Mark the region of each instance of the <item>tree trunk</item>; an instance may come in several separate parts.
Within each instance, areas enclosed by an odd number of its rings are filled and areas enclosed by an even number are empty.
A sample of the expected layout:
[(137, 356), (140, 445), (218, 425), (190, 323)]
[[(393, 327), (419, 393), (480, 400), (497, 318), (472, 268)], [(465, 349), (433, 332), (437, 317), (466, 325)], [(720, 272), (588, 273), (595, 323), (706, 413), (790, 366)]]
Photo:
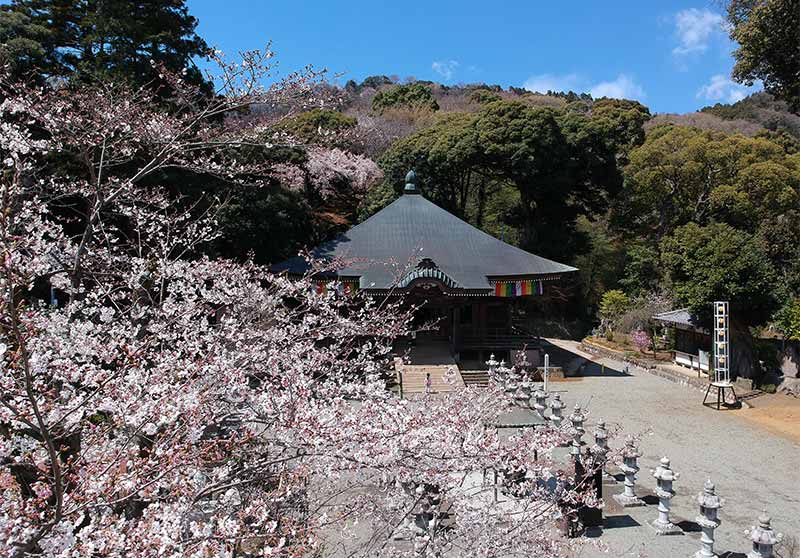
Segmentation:
[(523, 248), (530, 249), (535, 245), (536, 238), (535, 213), (536, 215), (535, 201), (525, 196), (521, 196), (522, 207), (524, 215), (524, 221), (522, 245)]
[(730, 323), (730, 340), (731, 374), (732, 378), (739, 377), (752, 379), (756, 379), (760, 372), (759, 366), (755, 361), (754, 341), (748, 327), (744, 324), (731, 318)]
[(477, 193), (477, 209), (476, 224), (477, 228), (482, 228), (485, 210), (486, 192), (486, 179), (484, 178), (480, 180), (480, 181)]

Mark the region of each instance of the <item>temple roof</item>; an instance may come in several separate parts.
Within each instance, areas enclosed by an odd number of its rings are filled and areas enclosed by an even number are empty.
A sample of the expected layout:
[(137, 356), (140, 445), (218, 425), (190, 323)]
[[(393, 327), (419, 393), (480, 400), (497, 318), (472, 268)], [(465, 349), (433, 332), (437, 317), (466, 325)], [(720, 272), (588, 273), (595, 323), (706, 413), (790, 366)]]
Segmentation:
[[(576, 268), (534, 255), (495, 238), (474, 227), (427, 200), (414, 189), (407, 189), (406, 193), (377, 213), (333, 240), (318, 247), (311, 252), (314, 257), (324, 259), (334, 258), (359, 259), (358, 263), (339, 271), (339, 277), (359, 277), (360, 288), (387, 288), (398, 282), (397, 271), (385, 263), (394, 261), (402, 269), (412, 261), (425, 260), (434, 264), (455, 288), (468, 289), (490, 289), (490, 278), (512, 279), (517, 278), (541, 278), (576, 271)], [(291, 273), (304, 273), (309, 268), (303, 258), (295, 257), (272, 267), (273, 271), (287, 271)], [(420, 273), (412, 269), (409, 273)]]

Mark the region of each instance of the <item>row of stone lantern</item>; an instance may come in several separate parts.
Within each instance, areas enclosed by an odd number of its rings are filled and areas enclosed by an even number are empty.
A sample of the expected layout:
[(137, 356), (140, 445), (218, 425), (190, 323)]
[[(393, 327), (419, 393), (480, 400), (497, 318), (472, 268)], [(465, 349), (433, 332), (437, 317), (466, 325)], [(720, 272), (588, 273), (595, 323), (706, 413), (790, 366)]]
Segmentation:
[[(569, 421), (569, 431), (572, 435), (571, 450), (572, 458), (579, 458), (585, 428), (586, 414), (577, 403), (569, 417), (562, 416), (565, 406), (558, 393), (554, 394), (549, 406), (550, 416), (545, 415), (549, 393), (540, 387), (534, 390), (526, 375), (520, 375), (516, 367), (507, 368), (504, 361), (498, 362), (492, 354), (488, 364), (490, 374), (505, 382), (505, 392), (514, 393), (514, 399), (522, 406), (530, 406), (541, 420), (548, 422), (560, 430), (565, 420)], [(658, 536), (682, 533), (681, 529), (670, 520), (671, 499), (676, 495), (672, 485), (681, 475), (672, 469), (668, 457), (663, 457), (656, 468), (650, 471), (656, 482), (655, 494), (658, 498), (658, 516), (651, 524)], [(724, 500), (715, 494), (715, 485), (709, 479), (704, 484), (703, 491), (696, 497), (700, 512), (695, 521), (701, 527), (700, 550), (695, 554), (695, 558), (711, 558), (717, 556), (714, 552), (714, 532), (722, 522), (718, 517), (718, 510), (724, 505)], [(636, 476), (640, 469), (637, 461), (641, 455), (632, 436), (628, 436), (621, 453), (622, 461), (620, 468), (624, 475), (623, 492), (613, 497), (623, 507), (645, 506), (645, 502), (636, 494)], [(758, 517), (758, 524), (747, 531), (752, 543), (752, 549), (746, 558), (773, 558), (773, 547), (781, 541), (782, 535), (774, 532), (771, 527), (771, 519), (765, 511)], [(609, 449), (607, 442), (608, 436), (604, 421), (600, 419), (594, 432), (594, 445), (589, 449), (594, 461), (599, 467), (604, 467)], [(520, 366), (527, 371), (526, 360), (523, 354)]]
[[(700, 550), (695, 554), (695, 558), (711, 558), (717, 556), (714, 551), (714, 531), (722, 524), (717, 512), (724, 504), (724, 500), (716, 494), (713, 482), (709, 478), (704, 484), (702, 492), (698, 495), (696, 500), (699, 506), (699, 515), (694, 519), (701, 529)], [(663, 457), (656, 468), (650, 471), (657, 482), (655, 494), (658, 498), (658, 516), (651, 524), (658, 535), (676, 534), (681, 532), (680, 528), (670, 521), (670, 503), (675, 494), (673, 483), (681, 476), (671, 468), (670, 459)], [(623, 493), (613, 497), (622, 507), (644, 506), (644, 501), (637, 496), (635, 488), (636, 475), (639, 470), (638, 459), (641, 455), (632, 436), (628, 436), (622, 452), (623, 463), (619, 466), (625, 476)], [(771, 519), (765, 511), (758, 519), (758, 524), (747, 531), (753, 546), (746, 558), (773, 558), (773, 547), (781, 541), (782, 535), (774, 532), (771, 527)], [(604, 429), (598, 424), (598, 433)]]
[[(549, 422), (556, 428), (560, 428), (564, 420), (563, 412), (565, 405), (558, 394), (554, 394), (549, 406), (550, 416), (544, 414), (548, 408), (547, 401), (551, 395), (541, 386), (537, 386), (534, 390), (535, 383), (530, 381), (527, 370), (530, 366), (524, 353), (518, 366), (508, 368), (503, 360), (497, 362), (493, 353), (486, 363), (489, 368), (489, 374), (497, 380), (504, 383), (506, 393), (513, 393), (513, 397), (520, 406), (531, 408), (542, 421)], [(581, 437), (585, 432), (582, 427), (586, 415), (576, 403), (575, 409), (571, 415), (565, 418), (570, 420), (574, 437), (576, 429), (580, 430)], [(518, 368), (524, 371), (521, 375)]]

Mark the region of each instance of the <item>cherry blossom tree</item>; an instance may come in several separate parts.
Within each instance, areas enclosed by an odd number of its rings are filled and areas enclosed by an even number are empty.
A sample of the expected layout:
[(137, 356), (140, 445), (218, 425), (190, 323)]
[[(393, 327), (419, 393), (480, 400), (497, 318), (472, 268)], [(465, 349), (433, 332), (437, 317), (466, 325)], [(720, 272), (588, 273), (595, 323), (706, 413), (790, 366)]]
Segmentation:
[(325, 201), (343, 197), (361, 199), (371, 187), (382, 179), (383, 173), (374, 161), (364, 156), (335, 147), (315, 146), (307, 146), (304, 164), (283, 163), (273, 166), (273, 175), (280, 179), (289, 189), (308, 193)]
[(652, 343), (651, 339), (647, 332), (641, 329), (637, 329), (630, 334), (631, 339), (636, 347), (640, 352), (644, 352), (651, 347)]
[[(156, 108), (147, 93), (114, 86), (82, 90), (6, 88), (0, 108), (0, 148), (4, 165), (0, 190), (0, 554), (11, 556), (286, 556), (361, 555), (561, 556), (574, 546), (554, 526), (566, 508), (596, 504), (592, 491), (551, 454), (566, 434), (549, 426), (503, 438), (493, 426), (516, 404), (501, 384), (411, 401), (396, 397), (391, 390), (393, 340), (406, 332), (411, 310), (398, 302), (313, 289), (316, 276), (338, 262), (315, 263), (312, 275), (296, 278), (274, 275), (254, 264), (207, 259), (200, 248), (217, 235), (213, 209), (200, 212), (167, 195), (162, 172), (174, 167), (250, 182), (271, 169), (236, 155), (243, 148), (269, 149), (261, 130), (247, 127), (234, 115), (255, 103), (312, 102), (314, 72), (295, 75), (267, 89), (260, 85), (269, 71), (269, 53), (247, 53), (242, 64), (221, 63), (217, 97), (202, 100), (180, 77), (162, 72), (177, 93), (171, 113)], [(500, 470), (508, 497), (494, 500), (495, 485), (483, 473)]]

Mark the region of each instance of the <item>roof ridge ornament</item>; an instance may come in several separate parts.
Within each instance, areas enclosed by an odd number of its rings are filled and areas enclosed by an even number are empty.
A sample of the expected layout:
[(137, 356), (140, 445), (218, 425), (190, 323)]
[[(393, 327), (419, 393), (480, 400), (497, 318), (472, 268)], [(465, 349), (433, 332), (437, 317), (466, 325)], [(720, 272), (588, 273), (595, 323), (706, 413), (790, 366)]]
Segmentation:
[(416, 186), (417, 176), (414, 170), (412, 168), (407, 174), (405, 178), (406, 183), (404, 190), (404, 194), (418, 194), (420, 193)]

